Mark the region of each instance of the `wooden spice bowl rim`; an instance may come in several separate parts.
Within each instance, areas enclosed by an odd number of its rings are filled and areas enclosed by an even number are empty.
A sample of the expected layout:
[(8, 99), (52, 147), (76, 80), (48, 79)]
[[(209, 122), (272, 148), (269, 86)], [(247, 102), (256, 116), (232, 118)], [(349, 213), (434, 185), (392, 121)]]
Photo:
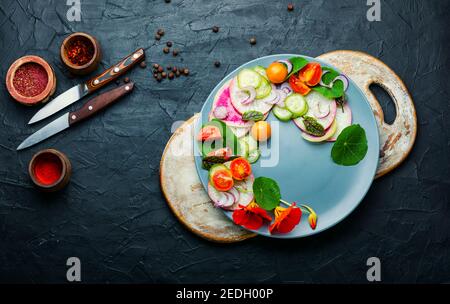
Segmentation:
[[(53, 149), (47, 149), (39, 151), (35, 154), (30, 161), (28, 168), (29, 174), (34, 184), (44, 189), (50, 189), (62, 183), (64, 179), (69, 171), (68, 164), (69, 160), (65, 154), (57, 150)], [(51, 184), (43, 184), (39, 182), (35, 175), (34, 171), (34, 167), (38, 158), (47, 154), (56, 156), (61, 163), (62, 167), (61, 175), (58, 180)]]
[[(53, 69), (52, 68), (47, 61), (40, 57), (35, 55), (27, 55), (17, 59), (9, 68), (6, 77), (6, 83), (7, 89), (13, 98), (20, 103), (27, 105), (34, 105), (39, 103), (48, 98), (56, 84), (56, 81)], [(44, 90), (39, 94), (35, 96), (29, 97), (21, 95), (16, 89), (13, 83), (14, 76), (19, 67), (27, 63), (34, 63), (39, 65), (43, 67), (46, 72), (48, 77), (48, 81), (46, 86)]]
[[(96, 58), (97, 58), (100, 51), (99, 49), (97, 40), (91, 35), (83, 32), (75, 32), (70, 35), (64, 39), (63, 43), (61, 45), (60, 52), (60, 56), (63, 61), (64, 64), (70, 68), (74, 70), (83, 70), (87, 68), (93, 64), (95, 64)], [(72, 63), (67, 57), (67, 52), (66, 52), (69, 42), (73, 39), (79, 38), (77, 37), (82, 37), (87, 39), (91, 42), (94, 49), (94, 53), (90, 61), (83, 65), (77, 65)]]

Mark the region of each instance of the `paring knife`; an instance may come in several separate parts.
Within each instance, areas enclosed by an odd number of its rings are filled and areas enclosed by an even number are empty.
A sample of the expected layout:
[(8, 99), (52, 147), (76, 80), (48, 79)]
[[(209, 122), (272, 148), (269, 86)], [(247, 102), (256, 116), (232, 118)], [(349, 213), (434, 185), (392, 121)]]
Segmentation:
[(102, 73), (84, 83), (75, 86), (61, 94), (51, 101), (36, 113), (27, 124), (32, 124), (48, 117), (54, 114), (64, 108), (77, 101), (83, 97), (95, 91), (119, 77), (145, 58), (145, 51), (141, 48), (126, 57)]
[(36, 144), (52, 136), (93, 115), (102, 109), (105, 108), (133, 90), (135, 84), (131, 82), (97, 96), (90, 100), (80, 109), (74, 112), (68, 112), (31, 135), (18, 146), (17, 150), (21, 150)]

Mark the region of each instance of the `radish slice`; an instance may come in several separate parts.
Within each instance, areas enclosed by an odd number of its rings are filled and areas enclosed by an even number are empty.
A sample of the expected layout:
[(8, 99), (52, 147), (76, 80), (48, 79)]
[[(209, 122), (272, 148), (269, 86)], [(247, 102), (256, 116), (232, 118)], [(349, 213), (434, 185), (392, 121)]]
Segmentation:
[(251, 87), (248, 86), (241, 89), (242, 94), (246, 94), (248, 95), (246, 99), (241, 100), (241, 103), (245, 105), (248, 104), (249, 104), (255, 100), (256, 96), (256, 92), (255, 88)]
[[(333, 100), (328, 99), (319, 93), (314, 91), (313, 91), (305, 97), (307, 101), (308, 105), (308, 112), (304, 115), (316, 118), (317, 122), (321, 124), (325, 130), (329, 128), (333, 122), (335, 118), (337, 109), (336, 102)], [(329, 108), (330, 112), (326, 117), (320, 118), (316, 117), (314, 111), (316, 111), (317, 107), (319, 103), (329, 104)], [(294, 122), (300, 129), (305, 130), (302, 122), (302, 118), (295, 118)]]
[(324, 118), (329, 115), (330, 111), (330, 105), (328, 101), (327, 103), (329, 104), (317, 103), (317, 106), (314, 112), (313, 112), (315, 117), (318, 118)]
[(241, 208), (238, 206), (246, 206), (252, 202), (254, 198), (253, 189), (254, 176), (253, 174), (243, 181), (235, 181), (235, 185), (234, 188), (238, 190), (240, 196), (238, 201), (232, 206), (226, 209), (229, 210), (235, 210)]
[(261, 99), (257, 99), (249, 104), (242, 104), (242, 94), (237, 84), (236, 78), (231, 80), (230, 87), (230, 91), (231, 103), (234, 108), (238, 113), (242, 115), (244, 113), (248, 111), (258, 111), (264, 113), (262, 114), (267, 114), (271, 110), (273, 105), (265, 102)]
[(228, 112), (226, 107), (224, 106), (219, 106), (215, 108), (213, 112), (215, 117), (219, 119), (224, 119), (228, 116)]
[(208, 184), (208, 194), (210, 198), (213, 202), (215, 207), (226, 208), (230, 208), (235, 202), (235, 198), (231, 193), (227, 192), (221, 192), (216, 189), (209, 183)]
[(336, 141), (337, 138), (343, 130), (344, 129), (352, 124), (352, 113), (351, 109), (348, 104), (348, 103), (343, 104), (343, 108), (339, 107), (337, 108), (336, 117), (337, 129), (334, 135), (329, 139), (327, 140), (331, 142)]
[(293, 67), (292, 63), (288, 60), (279, 60), (276, 62), (284, 63), (282, 64), (286, 65), (288, 72), (288, 74), (290, 74), (293, 68)]

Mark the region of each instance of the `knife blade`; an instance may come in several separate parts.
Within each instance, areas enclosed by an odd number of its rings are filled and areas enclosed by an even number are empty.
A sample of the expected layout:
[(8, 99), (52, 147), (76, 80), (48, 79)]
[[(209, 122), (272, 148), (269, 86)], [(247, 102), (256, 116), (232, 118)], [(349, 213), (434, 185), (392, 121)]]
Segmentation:
[(75, 86), (56, 97), (36, 113), (27, 124), (32, 124), (44, 119), (52, 115), (87, 95), (92, 93), (119, 77), (145, 58), (145, 53), (142, 48), (137, 50), (106, 70), (102, 73), (83, 83)]
[(132, 91), (134, 87), (134, 83), (131, 82), (99, 95), (90, 100), (79, 110), (72, 112), (68, 112), (53, 121), (31, 135), (20, 144), (17, 148), (18, 151), (32, 146), (54, 135), (91, 116), (110, 105)]

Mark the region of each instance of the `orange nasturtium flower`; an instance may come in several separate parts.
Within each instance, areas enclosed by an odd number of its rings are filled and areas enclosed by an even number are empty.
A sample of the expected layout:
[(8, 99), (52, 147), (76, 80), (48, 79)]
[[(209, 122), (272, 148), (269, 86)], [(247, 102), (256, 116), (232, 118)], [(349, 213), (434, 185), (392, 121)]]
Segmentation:
[(271, 234), (278, 233), (287, 233), (291, 231), (299, 224), (302, 214), (301, 208), (297, 207), (295, 203), (287, 208), (281, 207), (276, 207), (274, 211), (275, 215), (275, 220), (273, 224), (269, 227), (269, 231)]
[(233, 213), (233, 220), (235, 224), (240, 225), (246, 228), (255, 230), (261, 228), (265, 221), (271, 222), (272, 219), (265, 210), (259, 207), (255, 202), (251, 202), (250, 204), (240, 209), (235, 210)]

